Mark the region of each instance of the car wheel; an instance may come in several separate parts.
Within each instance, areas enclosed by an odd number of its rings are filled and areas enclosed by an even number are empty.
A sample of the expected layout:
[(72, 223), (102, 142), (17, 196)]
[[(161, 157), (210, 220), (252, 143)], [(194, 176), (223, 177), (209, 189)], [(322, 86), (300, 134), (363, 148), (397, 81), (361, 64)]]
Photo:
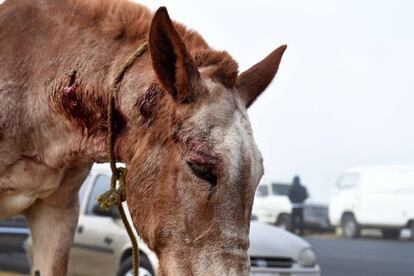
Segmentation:
[(341, 223), (343, 235), (343, 237), (348, 239), (355, 238), (359, 237), (360, 233), (360, 227), (356, 221), (353, 215), (349, 214), (348, 214), (344, 216)]
[[(117, 274), (117, 276), (133, 276), (133, 262), (132, 257), (128, 257), (128, 258), (124, 260), (121, 264), (121, 265)], [(153, 276), (155, 275), (153, 271), (152, 267), (148, 259), (144, 256), (140, 256), (139, 276)]]
[(384, 229), (383, 228), (382, 233), (383, 238), (388, 239), (399, 239), (400, 235), (400, 229)]
[(291, 220), (290, 215), (286, 214), (281, 214), (280, 216), (279, 214), (277, 221), (275, 225), (281, 228), (286, 230), (290, 230), (291, 228)]

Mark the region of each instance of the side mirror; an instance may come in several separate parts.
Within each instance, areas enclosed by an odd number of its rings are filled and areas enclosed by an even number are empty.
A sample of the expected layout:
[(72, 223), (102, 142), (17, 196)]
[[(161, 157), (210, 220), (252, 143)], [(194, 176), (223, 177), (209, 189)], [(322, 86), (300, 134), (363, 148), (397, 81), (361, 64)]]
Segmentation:
[(98, 215), (96, 216), (106, 217), (110, 217), (116, 219), (120, 217), (117, 209), (113, 207), (113, 208), (106, 209), (100, 208), (101, 207), (97, 204), (95, 204), (92, 209), (93, 214)]

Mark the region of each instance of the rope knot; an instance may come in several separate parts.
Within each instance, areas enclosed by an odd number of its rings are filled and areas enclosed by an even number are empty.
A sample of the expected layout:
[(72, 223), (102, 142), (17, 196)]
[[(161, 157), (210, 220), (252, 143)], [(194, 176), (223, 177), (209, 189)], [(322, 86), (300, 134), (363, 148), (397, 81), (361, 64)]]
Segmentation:
[(108, 209), (113, 207), (116, 206), (122, 202), (121, 199), (121, 194), (116, 190), (114, 190), (112, 189), (97, 197), (97, 201), (101, 209)]
[[(108, 191), (97, 197), (97, 201), (100, 207), (101, 208), (106, 209), (114, 207), (119, 205), (126, 200), (125, 184), (127, 183), (125, 181), (127, 170), (126, 168), (118, 167), (112, 175), (111, 180), (111, 189)], [(117, 180), (119, 185), (117, 189), (116, 186)]]

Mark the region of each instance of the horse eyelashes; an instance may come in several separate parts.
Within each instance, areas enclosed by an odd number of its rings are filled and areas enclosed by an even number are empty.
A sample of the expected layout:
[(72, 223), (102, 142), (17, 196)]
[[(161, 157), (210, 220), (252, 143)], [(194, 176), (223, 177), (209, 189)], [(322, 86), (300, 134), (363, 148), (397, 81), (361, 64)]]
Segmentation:
[(208, 182), (210, 185), (215, 186), (216, 186), (217, 182), (217, 178), (215, 174), (212, 172), (211, 168), (209, 168), (205, 166), (193, 164), (191, 162), (187, 162), (187, 163), (194, 175)]

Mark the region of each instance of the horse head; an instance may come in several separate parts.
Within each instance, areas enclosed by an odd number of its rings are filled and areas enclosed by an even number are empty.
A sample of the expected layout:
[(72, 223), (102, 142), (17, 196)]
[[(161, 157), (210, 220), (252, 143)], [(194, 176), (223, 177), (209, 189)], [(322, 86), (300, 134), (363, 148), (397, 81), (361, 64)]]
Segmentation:
[(151, 23), (148, 42), (153, 72), (156, 80), (138, 100), (136, 107), (140, 117), (143, 121), (141, 125), (137, 124), (135, 128), (145, 127), (145, 134), (138, 137), (132, 129), (124, 142), (131, 151), (127, 181), (127, 200), (134, 224), (140, 235), (157, 254), (160, 261), (160, 273), (170, 275), (247, 275), (250, 268), (248, 255), (250, 219), (255, 190), (263, 174), (262, 158), (254, 140), (248, 116), (247, 109), (271, 82), (277, 70), (286, 46), (281, 46), (261, 61), (235, 78), (232, 86), (216, 80), (223, 76), (213, 74), (209, 67), (198, 68), (178, 31), (170, 19), (165, 8), (159, 8)]

